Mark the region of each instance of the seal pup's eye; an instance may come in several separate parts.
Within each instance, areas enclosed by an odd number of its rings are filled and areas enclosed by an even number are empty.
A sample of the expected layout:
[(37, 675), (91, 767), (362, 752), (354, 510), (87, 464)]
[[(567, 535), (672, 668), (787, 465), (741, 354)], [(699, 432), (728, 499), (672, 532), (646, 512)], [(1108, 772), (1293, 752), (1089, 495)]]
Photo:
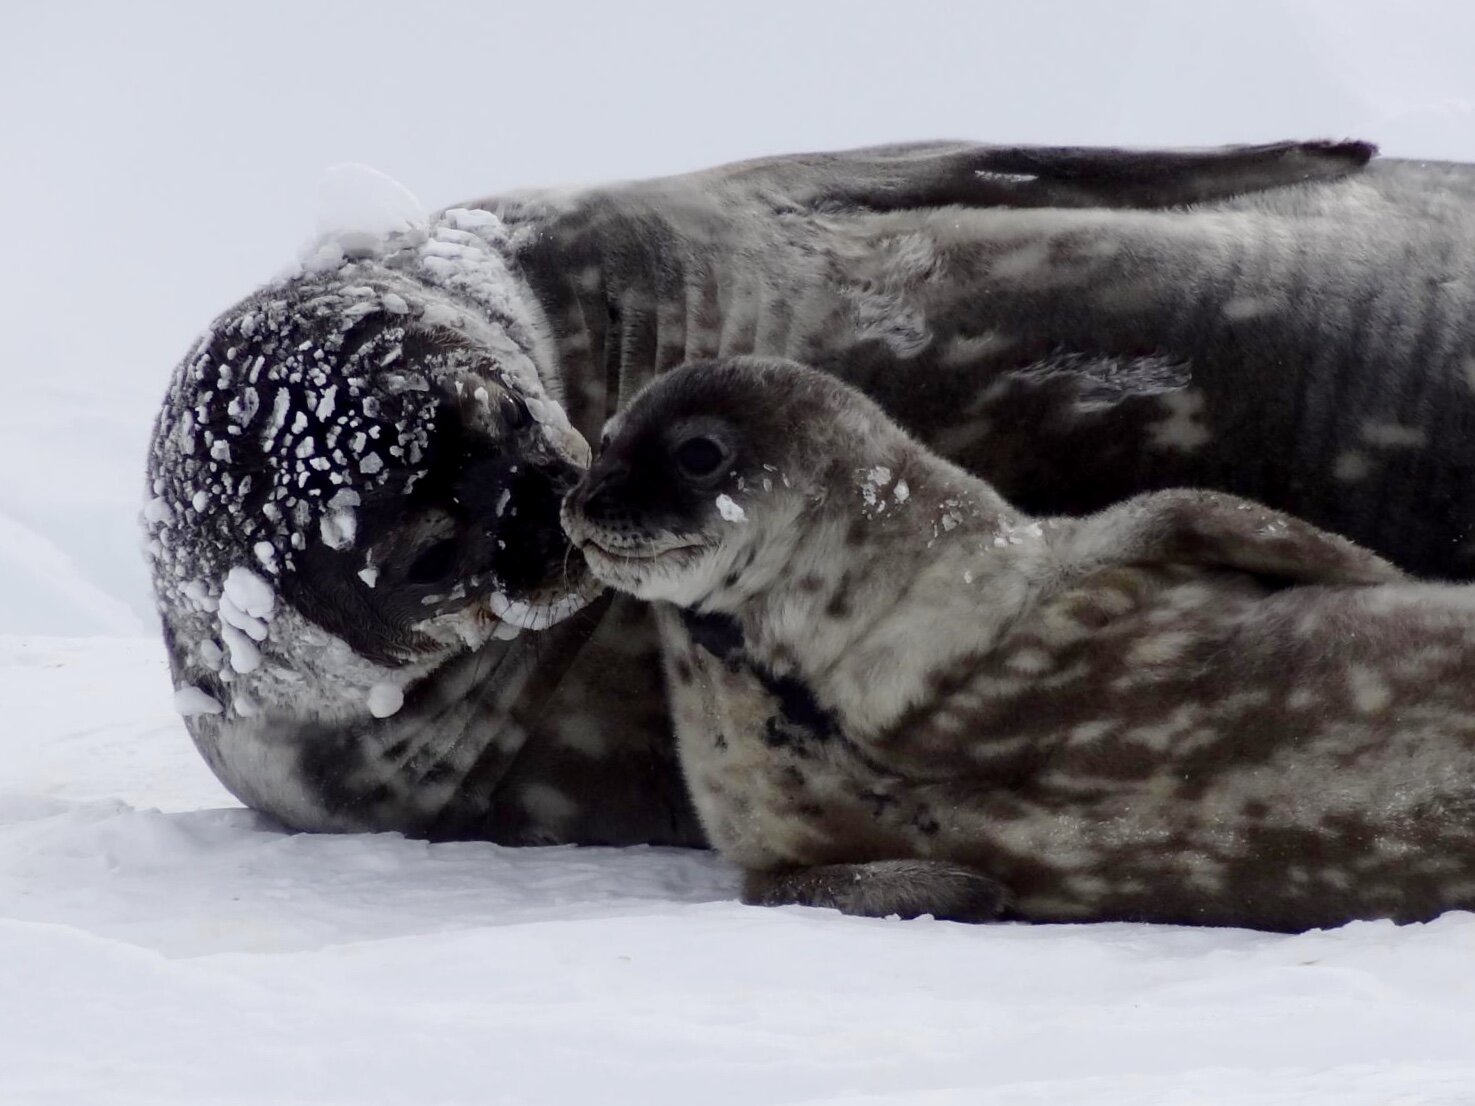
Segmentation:
[(417, 555), (406, 571), (405, 576), (406, 581), (413, 584), (429, 584), (437, 582), (449, 574), (454, 566), (456, 558), (457, 542), (453, 539), (443, 539), (433, 543)]
[(678, 466), (689, 476), (699, 478), (709, 477), (715, 473), (727, 458), (726, 450), (714, 439), (704, 436), (694, 436), (683, 441), (674, 449), (674, 457)]

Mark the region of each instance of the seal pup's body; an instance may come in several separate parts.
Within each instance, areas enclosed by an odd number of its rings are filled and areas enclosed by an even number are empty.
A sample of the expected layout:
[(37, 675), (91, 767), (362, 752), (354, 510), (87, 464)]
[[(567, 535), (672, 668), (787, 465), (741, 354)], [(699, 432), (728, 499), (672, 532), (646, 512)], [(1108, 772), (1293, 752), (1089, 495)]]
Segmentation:
[(990, 486), (922, 449), (870, 402), (831, 378), (787, 364), (742, 360), (679, 370), (651, 387), (611, 427), (611, 444), (564, 506), (566, 528), (598, 577), (637, 596), (680, 605), (664, 614), (681, 762), (710, 840), (747, 871), (750, 901), (824, 904), (859, 913), (1198, 923), (1295, 930), (1365, 918), (1422, 919), (1475, 901), (1475, 588), (1411, 582), (1374, 554), (1292, 517), (1214, 492), (1151, 493), (1082, 520), (1033, 519), (1010, 507)]

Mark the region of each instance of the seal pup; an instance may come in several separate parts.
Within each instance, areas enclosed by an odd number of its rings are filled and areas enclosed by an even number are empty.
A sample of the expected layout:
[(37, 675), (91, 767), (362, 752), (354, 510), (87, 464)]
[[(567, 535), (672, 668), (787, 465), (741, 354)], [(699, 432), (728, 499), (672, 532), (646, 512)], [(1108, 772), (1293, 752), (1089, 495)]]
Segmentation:
[[(166, 643), (187, 728), (218, 775), (244, 801), (297, 829), (378, 830), (506, 842), (703, 843), (676, 767), (654, 625), (638, 601), (607, 595), (580, 609), (559, 575), (579, 568), (545, 524), (551, 496), (538, 480), (486, 483), (486, 510), (511, 493), (494, 539), (528, 550), (521, 584), (493, 587), (471, 545), (458, 546), (445, 582), (407, 600), (464, 592), (467, 608), (523, 595), (492, 623), (441, 622), (437, 648), (399, 665), (414, 619), (386, 610), (398, 588), (387, 568), (369, 585), (369, 545), (404, 566), (432, 533), (407, 451), (375, 450), (374, 510), (355, 509), (355, 546), (332, 549), (306, 496), (300, 548), (268, 570), (255, 559), (255, 488), (339, 477), (357, 494), (366, 475), (312, 409), (292, 451), (213, 444), (203, 460), (193, 454), (200, 405), (227, 414), (213, 432), (248, 442), (273, 424), (260, 374), (299, 375), (302, 392), (333, 408), (353, 391), (440, 379), (438, 343), (451, 342), (484, 379), (494, 408), (520, 397), (541, 429), (480, 434), (466, 471), (543, 470), (543, 433), (590, 437), (644, 383), (683, 361), (746, 352), (800, 358), (858, 385), (931, 448), (990, 479), (1013, 502), (1038, 513), (1084, 513), (1152, 487), (1215, 486), (1290, 508), (1425, 573), (1475, 575), (1475, 435), (1468, 434), (1475, 284), (1462, 278), (1475, 247), (1475, 173), (1468, 167), (1374, 159), (1367, 143), (1291, 143), (1188, 151), (998, 147), (947, 141), (773, 157), (655, 180), (488, 197), (432, 214), (390, 235), (333, 234), (294, 270), (225, 311), (176, 370), (153, 437), (144, 513)], [(260, 669), (278, 671), (272, 695), (236, 694), (211, 604), (234, 566), (256, 573), (275, 597)], [(379, 365), (365, 378), (361, 342), (373, 336)], [(307, 645), (281, 648), (295, 619)]]
[(661, 607), (681, 762), (710, 841), (745, 870), (748, 902), (829, 905), (851, 913), (1061, 921), (1128, 920), (1299, 930), (1362, 918), (1422, 919), (1475, 901), (1475, 588), (1414, 582), (1371, 552), (1290, 516), (1216, 492), (1152, 492), (1084, 519), (1035, 519), (1011, 507), (990, 485), (924, 449), (863, 395), (826, 374), (779, 361), (742, 358), (682, 368), (656, 381), (611, 422), (600, 456), (564, 505), (564, 527), (600, 580)]

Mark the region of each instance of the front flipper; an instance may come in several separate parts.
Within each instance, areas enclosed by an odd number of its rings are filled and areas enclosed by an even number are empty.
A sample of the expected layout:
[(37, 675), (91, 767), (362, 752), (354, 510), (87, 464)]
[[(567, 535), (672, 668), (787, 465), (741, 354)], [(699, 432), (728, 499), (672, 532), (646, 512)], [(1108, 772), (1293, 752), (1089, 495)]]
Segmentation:
[(763, 159), (699, 173), (716, 184), (731, 184), (759, 190), (771, 200), (806, 208), (857, 207), (880, 211), (954, 204), (973, 207), (1161, 208), (1207, 202), (1281, 186), (1339, 178), (1361, 170), (1376, 152), (1376, 146), (1362, 141), (1304, 141), (1194, 149), (1139, 150), (1105, 147), (989, 146), (966, 143), (925, 143)]
[(965, 922), (983, 922), (997, 919), (1007, 906), (1007, 893), (1000, 883), (977, 869), (940, 861), (899, 859), (862, 863), (825, 865), (769, 871), (748, 870), (744, 873), (743, 903), (762, 906), (797, 905), (833, 908), (847, 914), (875, 917), (895, 915), (910, 919), (927, 913), (941, 919)]
[(1176, 150), (1144, 150), (1080, 147), (1002, 147), (980, 152), (967, 168), (976, 178), (970, 190), (978, 195), (998, 196), (983, 203), (1020, 207), (1077, 207), (1156, 208), (1200, 203), (1297, 183), (1338, 178), (1362, 169), (1377, 150), (1369, 142), (1308, 141)]
[(1186, 564), (1242, 571), (1289, 584), (1369, 585), (1407, 580), (1405, 573), (1391, 563), (1351, 541), (1291, 515), (1230, 495), (1200, 490), (1171, 490), (1139, 496), (1083, 521), (1075, 539), (1077, 555), (1088, 561), (1146, 564)]

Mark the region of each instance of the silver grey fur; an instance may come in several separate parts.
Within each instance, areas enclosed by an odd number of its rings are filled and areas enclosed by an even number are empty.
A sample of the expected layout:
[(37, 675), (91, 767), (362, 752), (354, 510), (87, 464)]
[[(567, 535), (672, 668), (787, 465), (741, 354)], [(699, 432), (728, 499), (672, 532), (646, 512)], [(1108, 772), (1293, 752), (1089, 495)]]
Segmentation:
[[(222, 505), (247, 474), (234, 457), (219, 462), (202, 512), (193, 511), (194, 483), (171, 483), (184, 416), (203, 401), (247, 408), (244, 377), (219, 378), (228, 354), (282, 368), (297, 351), (340, 385), (355, 373), (337, 327), (318, 316), (329, 300), (338, 319), (369, 289), (380, 312), (357, 321), (401, 361), (363, 379), (367, 394), (395, 394), (394, 374), (425, 372), (416, 332), (448, 336), (478, 373), (563, 402), (575, 430), (594, 442), (605, 419), (651, 376), (691, 357), (750, 352), (800, 357), (859, 385), (933, 448), (990, 478), (1009, 498), (1036, 512), (1084, 512), (1147, 489), (1192, 483), (1251, 495), (1347, 533), (1412, 569), (1443, 576), (1471, 575), (1475, 437), (1469, 434), (1474, 175), (1468, 167), (1366, 160), (1366, 147), (1290, 147), (1180, 153), (1010, 149), (936, 143), (769, 159), (656, 181), (487, 199), (434, 217), (422, 241), (350, 246), (343, 261), (271, 284), (225, 312), (179, 370), (158, 424), (150, 475), (175, 496), (169, 525), (151, 520), (153, 539), (211, 566), (208, 593), (232, 567), (257, 565), (253, 540)], [(653, 625), (640, 605), (607, 597), (551, 629), (465, 647), (478, 633), (451, 632), (414, 673), (399, 660), (410, 621), (392, 612), (367, 617), (362, 564), (315, 549), (295, 586), (331, 599), (317, 608), (344, 633), (322, 629), (282, 578), (262, 664), (305, 683), (256, 716), (193, 714), (186, 721), (206, 758), (243, 800), (297, 828), (386, 830), (494, 840), (701, 843), (674, 761)], [(225, 701), (192, 608), (170, 561), (159, 561), (159, 594), (176, 682)], [(404, 526), (362, 524), (365, 545), (407, 559), (436, 533), (418, 514)], [(403, 682), (404, 706), (386, 719), (367, 711), (365, 686)], [(279, 316), (276, 338), (240, 332), (267, 307)], [(490, 436), (511, 460), (536, 447)], [(317, 687), (346, 708), (325, 713)], [(320, 674), (304, 658), (332, 662)]]
[(783, 362), (741, 358), (680, 369), (651, 384), (611, 426), (611, 442), (564, 505), (565, 526), (598, 577), (640, 599), (659, 601), (682, 767), (711, 842), (748, 872), (749, 901), (834, 906), (852, 913), (1069, 921), (1136, 920), (1297, 930), (1363, 918), (1425, 919), (1475, 902), (1475, 585), (1422, 584), (1346, 540), (1249, 501), (1201, 490), (1151, 492), (1082, 519), (1035, 519), (1009, 506), (989, 485), (925, 450), (861, 395), (827, 375)]

